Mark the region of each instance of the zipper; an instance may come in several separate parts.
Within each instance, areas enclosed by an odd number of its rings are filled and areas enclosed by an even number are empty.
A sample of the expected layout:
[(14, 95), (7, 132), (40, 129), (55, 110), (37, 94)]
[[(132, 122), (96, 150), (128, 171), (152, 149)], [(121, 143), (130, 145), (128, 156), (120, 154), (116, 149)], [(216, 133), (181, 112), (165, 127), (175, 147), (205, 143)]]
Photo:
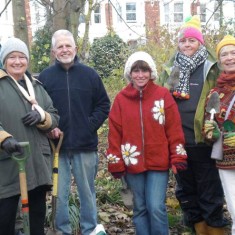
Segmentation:
[(142, 103), (143, 93), (141, 89), (140, 92), (140, 121), (141, 127), (142, 143), (142, 156), (145, 163), (144, 152), (144, 142), (145, 144), (144, 137), (144, 131), (143, 116)]
[(69, 119), (69, 124), (71, 124), (71, 108), (70, 95), (70, 91), (69, 78), (69, 74), (67, 70), (66, 72), (66, 78), (67, 84), (68, 98), (68, 107), (69, 113), (68, 111)]

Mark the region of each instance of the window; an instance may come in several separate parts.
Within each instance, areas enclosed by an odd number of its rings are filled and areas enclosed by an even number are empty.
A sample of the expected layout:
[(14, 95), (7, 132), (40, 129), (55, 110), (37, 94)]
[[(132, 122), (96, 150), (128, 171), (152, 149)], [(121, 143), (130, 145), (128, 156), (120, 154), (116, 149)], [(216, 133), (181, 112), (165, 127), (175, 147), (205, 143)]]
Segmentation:
[(101, 14), (100, 5), (97, 5), (94, 11), (94, 22), (97, 23), (101, 23)]
[(183, 3), (174, 3), (174, 22), (183, 22)]
[(206, 22), (206, 4), (200, 4), (200, 18), (201, 22)]
[[(5, 19), (7, 22), (8, 18), (8, 7), (7, 7), (4, 12), (5, 12)], [(8, 0), (5, 0), (5, 7), (7, 4)]]
[(85, 17), (83, 13), (82, 12), (79, 16), (79, 23), (85, 23)]
[(219, 10), (220, 10), (218, 6), (218, 2), (216, 0), (214, 7), (214, 13), (215, 11), (214, 16), (214, 21), (219, 21), (220, 17), (220, 15)]
[(116, 6), (117, 12), (117, 22), (120, 22), (118, 23), (122, 22), (122, 8), (120, 4), (118, 2)]
[(136, 20), (136, 3), (126, 3), (126, 21), (129, 22), (135, 22)]
[(165, 23), (169, 23), (170, 22), (169, 13), (169, 3), (165, 3), (167, 4), (164, 4), (164, 9)]

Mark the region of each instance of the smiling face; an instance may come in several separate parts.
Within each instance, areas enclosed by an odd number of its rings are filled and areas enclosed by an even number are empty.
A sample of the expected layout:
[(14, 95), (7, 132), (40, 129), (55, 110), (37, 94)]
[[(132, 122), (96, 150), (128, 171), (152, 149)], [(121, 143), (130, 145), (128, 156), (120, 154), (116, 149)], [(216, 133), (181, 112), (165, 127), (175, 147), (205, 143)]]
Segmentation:
[(220, 64), (225, 73), (235, 73), (235, 45), (227, 45), (223, 47), (222, 47), (219, 53), (219, 58)]
[(147, 63), (143, 61), (138, 61), (134, 63), (131, 69), (131, 73), (130, 73), (132, 84), (133, 82), (134, 89), (135, 87), (138, 91), (139, 90), (143, 89), (151, 78), (151, 69)]
[(74, 57), (75, 57), (77, 52), (77, 48), (73, 39), (71, 36), (61, 35), (62, 36), (57, 36), (55, 44), (52, 50), (53, 53), (57, 60), (61, 62), (65, 67), (69, 68), (74, 62)]
[(28, 62), (27, 58), (23, 53), (19, 52), (13, 52), (9, 54), (8, 54), (5, 60), (4, 67), (6, 69), (7, 73), (11, 75), (15, 80), (20, 80), (23, 76), (26, 71), (28, 66)]
[(196, 53), (200, 46), (201, 45), (199, 41), (196, 39), (192, 37), (187, 37), (189, 38), (184, 38), (180, 39), (179, 43), (178, 44), (179, 51), (183, 54), (190, 57), (194, 55)]

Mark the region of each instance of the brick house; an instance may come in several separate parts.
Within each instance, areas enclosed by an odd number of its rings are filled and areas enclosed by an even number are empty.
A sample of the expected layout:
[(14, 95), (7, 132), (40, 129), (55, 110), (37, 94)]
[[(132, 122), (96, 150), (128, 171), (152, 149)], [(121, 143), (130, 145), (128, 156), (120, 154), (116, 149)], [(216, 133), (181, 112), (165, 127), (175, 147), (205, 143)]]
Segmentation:
[[(125, 42), (135, 43), (144, 42), (148, 39), (151, 39), (151, 32), (156, 32), (158, 27), (164, 25), (168, 26), (170, 31), (171, 30), (177, 29), (183, 22), (186, 17), (197, 14), (200, 15), (201, 19), (202, 25), (206, 25), (212, 28), (219, 28), (219, 16), (218, 0), (142, 0), (104, 0), (96, 8), (92, 15), (90, 23), (90, 30), (89, 39), (92, 43), (94, 39), (105, 35), (111, 27)], [(223, 2), (224, 22), (229, 21), (233, 21), (232, 27), (235, 27), (235, 0), (224, 0)], [(84, 32), (84, 24), (81, 16), (80, 20), (79, 31), (79, 36), (82, 36)], [(214, 10), (216, 14), (213, 14)]]
[[(148, 39), (151, 39), (152, 35), (156, 32), (159, 26), (166, 25), (171, 30), (177, 29), (183, 22), (186, 17), (196, 14), (200, 15), (202, 24), (206, 25), (211, 28), (218, 28), (219, 26), (220, 14), (218, 6), (219, 2), (218, 0), (102, 0), (100, 3), (92, 13), (90, 24), (89, 39), (91, 43), (96, 38), (104, 36), (111, 27), (125, 42), (132, 44), (143, 43)], [(35, 30), (43, 25), (43, 19), (38, 20), (38, 16), (42, 17), (40, 13), (40, 8), (34, 1), (24, 0), (26, 4), (28, 14), (27, 18), (28, 26), (32, 31), (29, 30), (29, 39), (31, 39)], [(13, 23), (11, 2), (0, 17), (0, 23), (1, 27), (0, 36), (0, 42), (13, 35)], [(223, 8), (224, 22), (232, 21), (231, 27), (235, 28), (235, 0), (223, 0), (222, 4)], [(79, 20), (79, 25), (78, 29), (80, 38), (83, 36), (85, 29), (84, 17), (82, 15)], [(1, 12), (9, 0), (2, 0), (5, 4), (1, 4), (0, 11)]]

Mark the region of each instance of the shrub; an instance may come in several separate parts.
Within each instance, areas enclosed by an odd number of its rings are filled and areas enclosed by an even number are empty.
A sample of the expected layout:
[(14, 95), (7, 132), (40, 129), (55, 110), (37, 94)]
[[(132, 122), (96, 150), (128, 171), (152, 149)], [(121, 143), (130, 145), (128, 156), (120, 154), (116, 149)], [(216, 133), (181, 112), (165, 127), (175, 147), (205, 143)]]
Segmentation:
[(92, 45), (90, 51), (90, 56), (89, 60), (91, 64), (96, 70), (102, 78), (107, 78), (108, 76), (109, 78), (112, 73), (113, 69), (120, 68), (124, 66), (127, 56), (128, 50), (127, 45), (123, 42), (121, 38), (115, 34), (111, 33), (110, 33), (105, 36), (101, 38), (95, 40)]
[(31, 49), (31, 69), (33, 72), (34, 73), (39, 73), (50, 64), (50, 52), (51, 36), (52, 36), (49, 28), (45, 27), (43, 28), (38, 30), (35, 34), (33, 43)]

